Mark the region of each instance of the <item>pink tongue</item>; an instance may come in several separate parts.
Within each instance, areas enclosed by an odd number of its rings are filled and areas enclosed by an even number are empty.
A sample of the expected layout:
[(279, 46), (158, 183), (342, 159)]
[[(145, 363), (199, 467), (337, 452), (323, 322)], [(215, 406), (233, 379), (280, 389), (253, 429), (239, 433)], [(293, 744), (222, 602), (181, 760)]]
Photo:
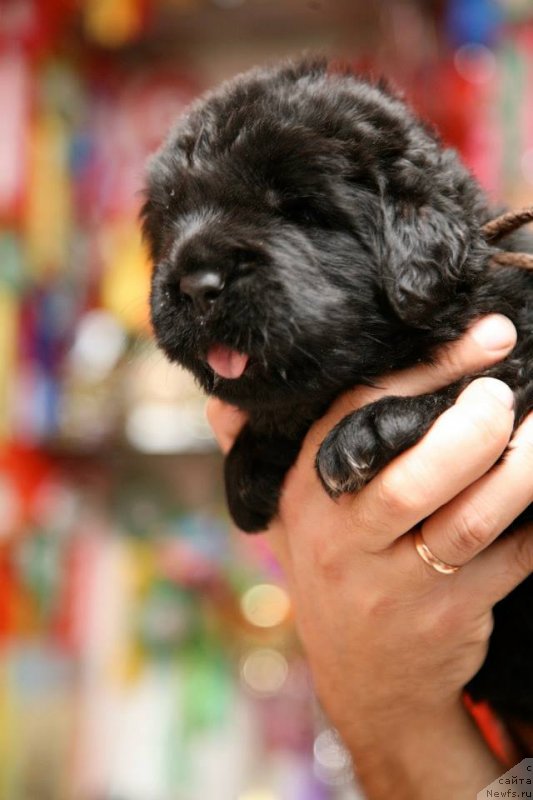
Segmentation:
[(234, 379), (239, 378), (243, 373), (248, 362), (248, 356), (221, 345), (216, 345), (210, 349), (207, 355), (207, 361), (213, 371), (223, 378)]

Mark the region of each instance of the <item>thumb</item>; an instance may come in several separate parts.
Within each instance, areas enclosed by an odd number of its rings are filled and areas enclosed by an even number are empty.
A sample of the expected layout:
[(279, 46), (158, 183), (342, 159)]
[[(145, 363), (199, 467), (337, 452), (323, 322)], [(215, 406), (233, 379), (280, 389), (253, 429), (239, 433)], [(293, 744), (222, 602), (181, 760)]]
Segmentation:
[(206, 404), (205, 412), (207, 420), (223, 453), (226, 454), (231, 448), (239, 432), (246, 422), (247, 418), (246, 414), (237, 408), (222, 401), (216, 398), (209, 398)]

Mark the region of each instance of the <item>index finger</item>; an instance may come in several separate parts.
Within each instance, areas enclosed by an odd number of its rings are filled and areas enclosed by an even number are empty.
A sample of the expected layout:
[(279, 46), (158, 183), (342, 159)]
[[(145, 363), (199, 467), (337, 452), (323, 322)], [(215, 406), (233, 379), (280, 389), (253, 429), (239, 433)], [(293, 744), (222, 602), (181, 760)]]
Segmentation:
[(335, 424), (347, 414), (386, 395), (414, 396), (443, 388), (459, 378), (487, 367), (505, 358), (516, 344), (517, 334), (513, 323), (505, 316), (498, 314), (491, 314), (475, 322), (460, 339), (442, 347), (432, 363), (421, 364), (410, 368), (385, 374), (378, 379), (378, 385), (372, 387), (359, 386), (342, 394), (332, 405), (324, 417), (312, 427), (302, 449), (302, 455), (313, 462), (318, 448), (325, 437)]

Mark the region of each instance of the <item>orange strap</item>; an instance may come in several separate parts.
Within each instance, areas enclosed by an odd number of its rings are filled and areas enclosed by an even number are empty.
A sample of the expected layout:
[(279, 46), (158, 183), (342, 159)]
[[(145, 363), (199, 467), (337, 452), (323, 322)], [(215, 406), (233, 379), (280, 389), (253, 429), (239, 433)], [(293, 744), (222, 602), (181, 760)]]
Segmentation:
[(524, 756), (520, 752), (510, 736), (501, 720), (495, 714), (487, 703), (482, 702), (476, 703), (466, 694), (464, 698), (465, 705), (475, 722), (488, 746), (497, 758), (501, 761), (503, 766), (509, 768), (515, 765)]

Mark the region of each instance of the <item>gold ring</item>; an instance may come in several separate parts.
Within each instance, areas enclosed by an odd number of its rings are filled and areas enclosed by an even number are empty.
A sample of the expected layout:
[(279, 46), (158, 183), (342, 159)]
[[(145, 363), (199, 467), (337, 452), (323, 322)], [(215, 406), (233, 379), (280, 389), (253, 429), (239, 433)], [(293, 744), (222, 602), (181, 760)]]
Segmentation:
[(452, 565), (446, 563), (433, 554), (424, 541), (421, 531), (417, 530), (414, 535), (414, 541), (417, 553), (425, 563), (441, 574), (449, 575), (457, 572), (460, 568), (460, 566)]

